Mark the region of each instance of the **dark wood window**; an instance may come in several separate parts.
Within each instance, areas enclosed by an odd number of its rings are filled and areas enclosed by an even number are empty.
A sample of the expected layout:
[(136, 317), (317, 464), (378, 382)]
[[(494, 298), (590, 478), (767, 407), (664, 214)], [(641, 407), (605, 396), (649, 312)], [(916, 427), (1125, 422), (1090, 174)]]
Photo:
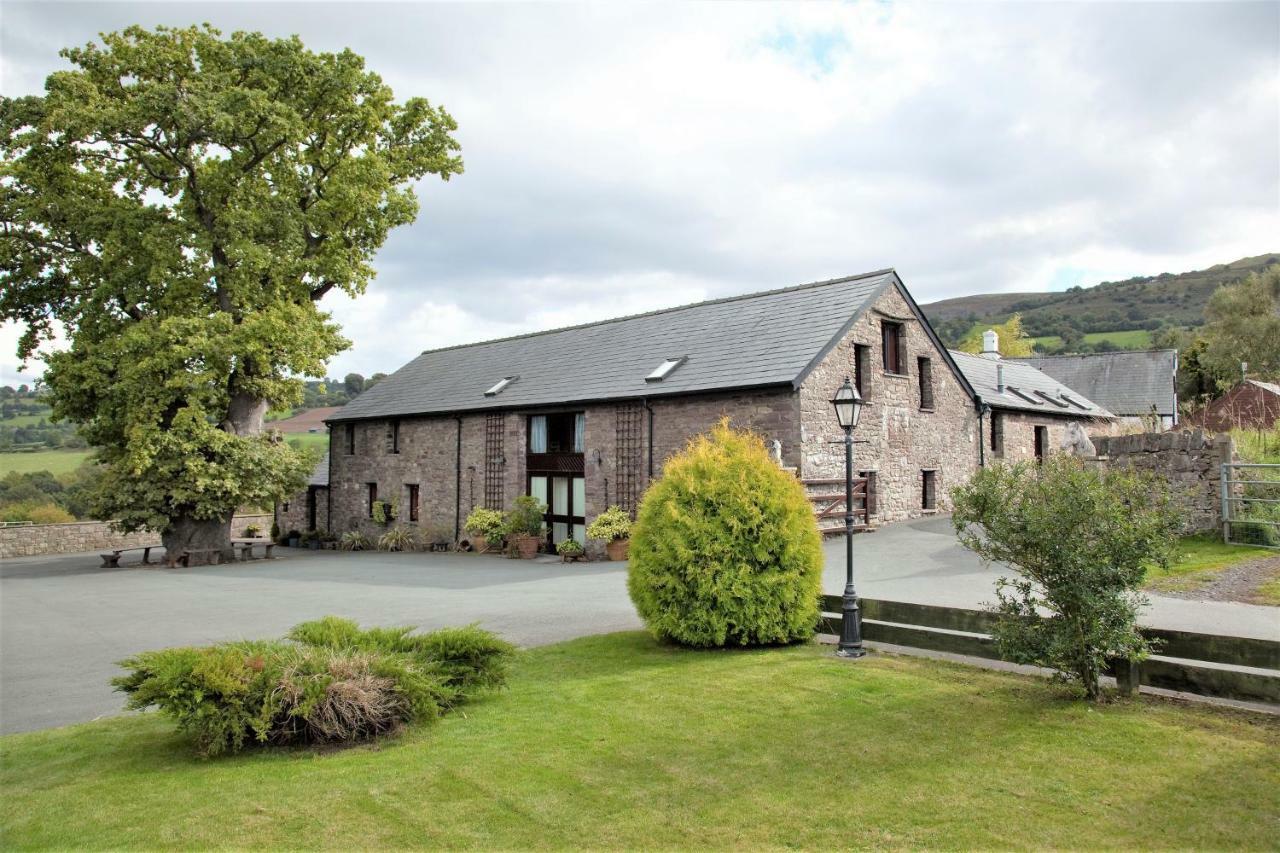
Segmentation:
[(400, 453), (400, 421), (396, 419), (391, 421), (390, 425), (391, 439), (391, 451), (394, 455)]
[(376, 503), (378, 496), (378, 488), (376, 483), (367, 483), (368, 495), (368, 515), (371, 519), (374, 515), (374, 504)]
[(854, 363), (854, 385), (859, 395), (864, 401), (868, 399), (870, 383), (870, 360), (871, 346), (862, 344), (855, 344)]
[(1004, 419), (1002, 413), (993, 410), (990, 414), (991, 427), (990, 425), (991, 433), (990, 446), (993, 453), (998, 456), (1003, 454), (1004, 450)]
[(927, 510), (932, 510), (936, 509), (936, 471), (932, 470), (922, 470), (922, 509)]
[(920, 408), (926, 410), (934, 410), (934, 399), (931, 364), (931, 359), (927, 357), (918, 357), (918, 375), (920, 399)]
[(1043, 426), (1036, 426), (1034, 429), (1034, 450), (1037, 463), (1043, 463), (1047, 454), (1048, 438), (1047, 427)]
[(903, 325), (897, 322), (887, 321), (882, 321), (882, 342), (883, 364), (885, 372), (903, 376), (906, 372), (906, 362), (904, 354), (904, 342)]
[(873, 471), (862, 471), (858, 475), (866, 480), (866, 496), (865, 507), (868, 518), (878, 514), (877, 497), (878, 499), (877, 476), (877, 472)]
[(354, 455), (355, 451), (355, 424), (346, 424), (346, 451), (347, 455)]
[(416, 523), (419, 519), (419, 484), (407, 484), (408, 500), (407, 499), (408, 508), (408, 520)]

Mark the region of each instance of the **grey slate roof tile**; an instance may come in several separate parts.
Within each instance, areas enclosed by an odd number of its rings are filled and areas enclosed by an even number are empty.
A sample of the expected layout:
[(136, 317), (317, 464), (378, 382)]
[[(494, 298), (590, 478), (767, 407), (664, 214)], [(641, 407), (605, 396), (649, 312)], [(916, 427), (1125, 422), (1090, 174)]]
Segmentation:
[(1176, 410), (1175, 376), (1177, 364), (1177, 350), (1158, 350), (1024, 358), (1018, 360), (1035, 367), (1066, 385), (1086, 395), (1120, 416), (1149, 416), (1153, 409), (1159, 415), (1173, 415)]
[[(425, 352), (335, 413), (330, 421), (550, 405), (734, 389), (794, 383), (841, 330), (897, 278), (891, 269), (874, 273), (712, 301), (573, 327)], [(644, 378), (667, 358), (688, 358), (661, 382), (647, 383)], [(495, 396), (486, 398), (484, 392), (508, 375), (520, 377)]]
[[(977, 355), (952, 350), (951, 355), (966, 378), (983, 401), (994, 407), (1051, 414), (1106, 418), (1111, 416), (1111, 412), (1088, 397), (1079, 389), (1060, 382), (1022, 360), (1002, 359), (990, 359)], [(1003, 365), (1005, 392), (998, 392), (997, 365)], [(1065, 408), (1045, 401), (1037, 392), (1042, 392), (1051, 398), (1069, 403)], [(1019, 397), (1011, 389), (1023, 392), (1036, 402), (1029, 402)], [(1071, 404), (1072, 399), (1081, 406)]]

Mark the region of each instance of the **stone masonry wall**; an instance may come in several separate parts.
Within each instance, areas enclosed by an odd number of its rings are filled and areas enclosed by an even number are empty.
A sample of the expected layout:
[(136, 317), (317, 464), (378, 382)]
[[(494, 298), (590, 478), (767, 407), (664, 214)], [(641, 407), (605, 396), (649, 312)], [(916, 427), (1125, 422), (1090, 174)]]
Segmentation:
[(1221, 529), (1221, 465), (1234, 460), (1234, 446), (1230, 435), (1209, 436), (1200, 430), (1143, 433), (1092, 439), (1101, 464), (1153, 472), (1167, 480), (1182, 504), (1184, 511), (1184, 531), (1189, 532), (1214, 531)]
[[(1014, 410), (992, 410), (983, 420), (984, 453), (987, 464), (1001, 462), (1010, 463), (1035, 460), (1034, 427), (1041, 426), (1048, 428), (1046, 449), (1049, 454), (1060, 452), (1064, 433), (1068, 424), (1073, 421), (1081, 423), (1087, 433), (1090, 421)], [(992, 449), (991, 434), (996, 425), (993, 415), (999, 419), (1003, 433), (1003, 450), (998, 452)]]
[(308, 505), (308, 489), (315, 488), (316, 511), (316, 530), (330, 530), (328, 515), (328, 492), (326, 487), (318, 486), (317, 487), (306, 487), (289, 501), (278, 506), (274, 517), (281, 533), (284, 534), (291, 530), (306, 532), (310, 527), (310, 511)]
[[(937, 511), (950, 511), (948, 489), (967, 481), (978, 466), (977, 419), (972, 401), (913, 313), (906, 299), (894, 288), (886, 291), (804, 381), (798, 395), (802, 426), (799, 464), (803, 479), (844, 476), (843, 430), (838, 425), (830, 400), (846, 376), (855, 376), (855, 343), (869, 346), (865, 401), (859, 425), (854, 431), (855, 445), (855, 470), (876, 472), (878, 521), (892, 521), (922, 515), (923, 470), (936, 470)], [(905, 374), (897, 375), (884, 371), (881, 320), (903, 322), (906, 338)], [(918, 357), (931, 359), (933, 409), (922, 409)]]
[[(111, 529), (110, 522), (93, 521), (58, 524), (0, 527), (0, 559), (55, 554), (110, 550), (119, 548), (138, 547), (160, 542), (160, 535), (146, 531), (122, 535)], [(257, 524), (263, 536), (269, 534), (272, 515), (236, 515), (231, 528), (233, 537), (240, 538), (246, 525)]]
[[(399, 453), (392, 453), (390, 421), (382, 420), (355, 423), (355, 453), (346, 453), (346, 424), (337, 425), (332, 436), (330, 481), (331, 529), (337, 534), (357, 528), (373, 538), (385, 531), (368, 515), (368, 483), (377, 483), (379, 500), (400, 501), (400, 523), (407, 523), (407, 483), (419, 484), (420, 525), (454, 525), (458, 421), (452, 416), (401, 418)], [(654, 427), (654, 472), (660, 475), (662, 463), (694, 435), (707, 430), (727, 415), (736, 427), (755, 429), (767, 440), (782, 440), (784, 457), (792, 465), (798, 458), (798, 408), (796, 395), (788, 389), (652, 400)], [(587, 522), (617, 500), (617, 408), (623, 404), (604, 404), (560, 409), (585, 411), (584, 466)], [(473, 507), (484, 505), (486, 414), (462, 415), (462, 473), (460, 513), (463, 522)], [(502, 508), (526, 491), (527, 416), (549, 409), (503, 412)], [(639, 476), (641, 492), (648, 482), (648, 412), (641, 411)], [(290, 516), (296, 505), (304, 506), (305, 491), (291, 502)]]

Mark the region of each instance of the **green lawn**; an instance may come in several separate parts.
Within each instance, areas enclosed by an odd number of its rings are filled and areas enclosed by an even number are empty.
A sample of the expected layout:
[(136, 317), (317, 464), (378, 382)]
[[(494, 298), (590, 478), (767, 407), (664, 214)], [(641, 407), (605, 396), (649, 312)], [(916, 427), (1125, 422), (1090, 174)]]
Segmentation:
[(49, 450), (32, 453), (0, 453), (0, 476), (12, 472), (25, 473), (48, 470), (54, 474), (69, 473), (79, 467), (89, 456), (92, 451), (88, 449), (78, 449), (74, 450)]
[(51, 409), (46, 409), (39, 413), (17, 415), (11, 418), (5, 419), (0, 419), (0, 426), (9, 426), (13, 427), (38, 425), (41, 420), (48, 421), (51, 414)]
[[(1153, 592), (1192, 590), (1212, 580), (1217, 573), (1239, 562), (1274, 555), (1275, 551), (1263, 548), (1225, 544), (1220, 536), (1207, 534), (1183, 538), (1180, 547), (1180, 555), (1177, 561), (1167, 569), (1152, 568), (1148, 572), (1145, 587)], [(1276, 600), (1268, 603), (1280, 604), (1280, 595)]]
[(1150, 699), (1093, 708), (1064, 696), (1043, 680), (906, 657), (876, 656), (854, 663), (834, 659), (829, 647), (807, 646), (779, 650), (694, 652), (662, 647), (640, 632), (589, 638), (521, 653), (510, 688), (426, 728), (370, 746), (336, 750), (265, 750), (228, 759), (201, 761), (165, 719), (149, 714), (0, 739), (4, 848), (372, 848), (801, 848), (890, 847), (1001, 848), (1272, 848), (1280, 830), (1280, 721), (1265, 716)]
[[(1152, 336), (1149, 330), (1124, 330), (1118, 331), (1091, 333), (1087, 333), (1082, 337), (1085, 343), (1095, 344), (1107, 339), (1120, 349), (1133, 350), (1149, 349), (1152, 345)], [(1052, 335), (1032, 338), (1031, 340), (1041, 346), (1057, 346), (1061, 344), (1060, 336)]]
[(316, 448), (323, 452), (328, 450), (329, 437), (327, 432), (320, 433), (299, 433), (285, 434), (285, 440), (290, 443), (299, 442), (304, 449), (309, 449)]

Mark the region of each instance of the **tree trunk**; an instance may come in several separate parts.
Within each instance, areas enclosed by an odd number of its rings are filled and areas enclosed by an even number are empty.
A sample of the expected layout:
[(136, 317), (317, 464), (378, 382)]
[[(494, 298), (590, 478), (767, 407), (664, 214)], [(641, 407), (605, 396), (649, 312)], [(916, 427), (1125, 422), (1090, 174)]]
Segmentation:
[(190, 558), (190, 565), (209, 564), (216, 555), (207, 549), (216, 549), (224, 563), (234, 558), (230, 541), (231, 517), (230, 513), (224, 519), (197, 519), (183, 515), (170, 520), (169, 528), (161, 537), (167, 556), (171, 563), (188, 550), (206, 552), (193, 554)]

